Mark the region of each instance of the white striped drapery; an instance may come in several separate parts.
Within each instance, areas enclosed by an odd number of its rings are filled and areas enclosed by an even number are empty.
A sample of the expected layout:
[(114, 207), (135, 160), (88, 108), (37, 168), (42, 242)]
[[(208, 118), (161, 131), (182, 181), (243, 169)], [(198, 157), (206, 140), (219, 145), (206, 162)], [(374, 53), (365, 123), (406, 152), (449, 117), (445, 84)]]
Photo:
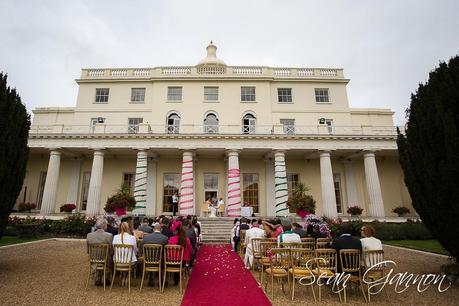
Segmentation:
[(147, 174), (147, 153), (141, 149), (137, 154), (136, 172), (135, 176), (134, 191), (134, 195), (136, 202), (136, 204), (132, 212), (137, 215), (145, 215), (146, 201), (146, 196)]
[(289, 210), (287, 206), (288, 196), (287, 176), (286, 171), (285, 156), (284, 152), (276, 152), (275, 155), (275, 208), (276, 216), (285, 216), (289, 215)]
[(193, 161), (193, 153), (188, 151), (183, 152), (182, 164), (181, 185), (180, 189), (179, 210), (179, 214), (183, 216), (190, 215), (195, 215), (194, 194), (194, 184)]

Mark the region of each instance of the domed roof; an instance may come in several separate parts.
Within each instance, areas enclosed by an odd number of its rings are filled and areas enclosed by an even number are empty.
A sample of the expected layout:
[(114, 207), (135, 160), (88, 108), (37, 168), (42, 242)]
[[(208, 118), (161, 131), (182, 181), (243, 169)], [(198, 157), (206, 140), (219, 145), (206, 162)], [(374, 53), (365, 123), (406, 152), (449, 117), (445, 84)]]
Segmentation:
[(209, 44), (206, 49), (207, 51), (207, 56), (198, 63), (197, 66), (206, 65), (215, 65), (226, 66), (226, 63), (217, 57), (216, 54), (217, 46), (214, 45), (212, 41)]

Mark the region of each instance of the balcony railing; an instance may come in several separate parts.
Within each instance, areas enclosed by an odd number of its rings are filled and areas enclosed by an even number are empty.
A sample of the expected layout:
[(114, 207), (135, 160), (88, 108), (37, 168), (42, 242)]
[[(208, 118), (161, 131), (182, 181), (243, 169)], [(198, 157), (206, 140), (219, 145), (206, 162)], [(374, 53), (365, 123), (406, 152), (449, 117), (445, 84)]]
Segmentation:
[[(77, 134), (81, 135), (104, 134), (163, 134), (178, 135), (182, 134), (195, 135), (291, 135), (324, 136), (328, 135), (347, 136), (397, 136), (396, 126), (332, 126), (324, 125), (298, 126), (270, 125), (205, 125), (183, 124), (179, 126), (175, 125), (154, 125), (146, 123), (136, 125), (110, 125), (106, 124), (86, 125), (70, 125), (64, 124), (42, 125), (32, 125), (28, 135), (41, 135), (52, 134), (73, 135)], [(403, 134), (405, 128), (399, 127)]]
[(162, 78), (171, 78), (178, 77), (182, 78), (211, 77), (258, 78), (273, 78), (318, 79), (344, 79), (343, 69), (325, 68), (300, 68), (253, 66), (170, 66), (166, 67), (142, 68), (117, 68), (107, 69), (103, 68), (99, 69), (82, 69), (81, 79), (139, 79)]

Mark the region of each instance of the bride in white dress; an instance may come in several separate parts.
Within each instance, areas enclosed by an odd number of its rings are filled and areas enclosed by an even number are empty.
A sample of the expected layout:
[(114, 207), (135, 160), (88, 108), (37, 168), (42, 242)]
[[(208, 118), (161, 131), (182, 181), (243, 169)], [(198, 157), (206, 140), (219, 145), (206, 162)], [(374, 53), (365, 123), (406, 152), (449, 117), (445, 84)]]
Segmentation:
[(217, 212), (217, 208), (211, 200), (210, 197), (206, 202), (208, 205), (210, 212), (210, 217), (216, 217)]

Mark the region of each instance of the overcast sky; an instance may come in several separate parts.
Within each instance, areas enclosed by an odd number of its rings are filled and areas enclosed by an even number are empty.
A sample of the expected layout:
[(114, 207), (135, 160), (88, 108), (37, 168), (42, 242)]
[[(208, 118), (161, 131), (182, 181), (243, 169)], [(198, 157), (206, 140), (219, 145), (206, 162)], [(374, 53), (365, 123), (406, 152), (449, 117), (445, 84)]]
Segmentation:
[(439, 63), (459, 53), (459, 1), (419, 1), (360, 1), (356, 0), (324, 1), (254, 1), (246, 0), (216, 1), (118, 1), (62, 0), (46, 1), (0, 0), (0, 70), (8, 73), (9, 84), (17, 88), (29, 110), (41, 106), (75, 106), (78, 87), (74, 80), (80, 76), (80, 68), (95, 67), (148, 67), (172, 65), (194, 65), (205, 56), (205, 48), (211, 38), (218, 47), (217, 55), (229, 65), (257, 65), (299, 67), (331, 67), (344, 68), (345, 77), (352, 79), (347, 87), (351, 107), (391, 108), (395, 113), (394, 120), (397, 125), (405, 122), (404, 111), (409, 104), (410, 94), (416, 90), (418, 83), (426, 81), (429, 73)]

